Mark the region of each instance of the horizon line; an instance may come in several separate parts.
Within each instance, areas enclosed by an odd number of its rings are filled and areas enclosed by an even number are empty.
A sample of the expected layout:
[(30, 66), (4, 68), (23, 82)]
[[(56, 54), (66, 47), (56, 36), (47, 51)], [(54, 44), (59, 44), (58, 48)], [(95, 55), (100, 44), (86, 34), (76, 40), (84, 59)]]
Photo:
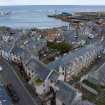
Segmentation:
[(16, 4), (14, 5), (0, 5), (1, 6), (58, 6), (56, 5), (61, 6), (105, 6), (105, 4), (63, 4), (65, 5), (61, 4), (45, 4), (47, 5), (43, 4), (32, 4), (34, 5), (30, 4)]

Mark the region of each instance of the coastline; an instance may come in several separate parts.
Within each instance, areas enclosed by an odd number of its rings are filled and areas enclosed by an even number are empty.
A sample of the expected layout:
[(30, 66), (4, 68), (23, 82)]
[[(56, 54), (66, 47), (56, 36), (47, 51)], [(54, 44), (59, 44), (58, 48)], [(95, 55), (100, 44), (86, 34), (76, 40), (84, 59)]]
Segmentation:
[(58, 6), (54, 5), (49, 6), (43, 5), (45, 6), (40, 5), (36, 6), (37, 5), (33, 6), (29, 5), (31, 6), (6, 6), (6, 7), (4, 6), (0, 7), (0, 11), (10, 11), (13, 13), (8, 17), (9, 16), (4, 17), (0, 17), (0, 26), (8, 26), (13, 28), (15, 27), (20, 29), (21, 28), (28, 28), (37, 27), (42, 29), (45, 28), (50, 28), (62, 26), (68, 25), (69, 24), (60, 20), (58, 20), (51, 18), (46, 17), (50, 14), (54, 14), (56, 9), (57, 14), (61, 13), (62, 12), (68, 12), (72, 13), (80, 11), (103, 11), (105, 10), (105, 6), (89, 6), (73, 5), (69, 5), (65, 6), (65, 5)]

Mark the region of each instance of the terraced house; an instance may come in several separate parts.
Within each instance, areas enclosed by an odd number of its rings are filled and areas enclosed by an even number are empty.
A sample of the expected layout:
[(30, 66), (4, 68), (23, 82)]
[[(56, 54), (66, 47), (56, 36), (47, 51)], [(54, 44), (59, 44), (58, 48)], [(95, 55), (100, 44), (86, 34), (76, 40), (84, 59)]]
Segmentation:
[(88, 76), (87, 80), (94, 84), (98, 85), (102, 86), (100, 85), (105, 86), (105, 61), (97, 70), (89, 73)]
[(73, 78), (72, 77), (72, 76), (76, 76), (83, 68), (87, 68), (92, 62), (93, 61), (97, 58), (101, 51), (102, 51), (103, 47), (101, 44), (102, 43), (97, 43), (89, 45), (88, 45), (82, 48), (78, 49), (75, 51), (71, 52), (67, 55), (65, 55), (61, 58), (57, 59), (56, 61), (52, 62), (47, 65), (48, 67), (49, 68), (53, 70), (55, 70), (60, 73), (59, 79), (66, 80), (64, 81), (68, 81)]
[(12, 36), (2, 36), (0, 42), (0, 52), (2, 53), (0, 53), (2, 57), (6, 59), (6, 60), (10, 60), (11, 58), (10, 53), (14, 46), (16, 41), (16, 38)]

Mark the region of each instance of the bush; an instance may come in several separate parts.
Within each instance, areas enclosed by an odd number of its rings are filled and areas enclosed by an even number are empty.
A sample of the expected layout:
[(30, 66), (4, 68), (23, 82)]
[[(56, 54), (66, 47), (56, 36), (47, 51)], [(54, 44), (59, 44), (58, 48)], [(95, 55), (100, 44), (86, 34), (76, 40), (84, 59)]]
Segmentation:
[(96, 102), (96, 105), (105, 105), (105, 97), (104, 97), (100, 99)]
[(83, 83), (94, 89), (99, 91), (99, 90), (98, 86), (92, 83), (87, 80), (83, 80)]

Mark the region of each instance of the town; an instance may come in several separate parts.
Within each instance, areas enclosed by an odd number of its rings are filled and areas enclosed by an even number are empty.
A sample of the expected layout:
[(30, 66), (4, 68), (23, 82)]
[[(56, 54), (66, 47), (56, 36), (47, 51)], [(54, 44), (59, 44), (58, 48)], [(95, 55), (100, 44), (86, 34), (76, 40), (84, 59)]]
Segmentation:
[(70, 13), (64, 13), (56, 15), (49, 15), (48, 18), (53, 18), (60, 19), (69, 23), (69, 25), (54, 28), (40, 29), (36, 28), (26, 29), (19, 29), (7, 27), (0, 27), (0, 105), (105, 105), (105, 12), (100, 13), (94, 12), (79, 12), (74, 16)]

